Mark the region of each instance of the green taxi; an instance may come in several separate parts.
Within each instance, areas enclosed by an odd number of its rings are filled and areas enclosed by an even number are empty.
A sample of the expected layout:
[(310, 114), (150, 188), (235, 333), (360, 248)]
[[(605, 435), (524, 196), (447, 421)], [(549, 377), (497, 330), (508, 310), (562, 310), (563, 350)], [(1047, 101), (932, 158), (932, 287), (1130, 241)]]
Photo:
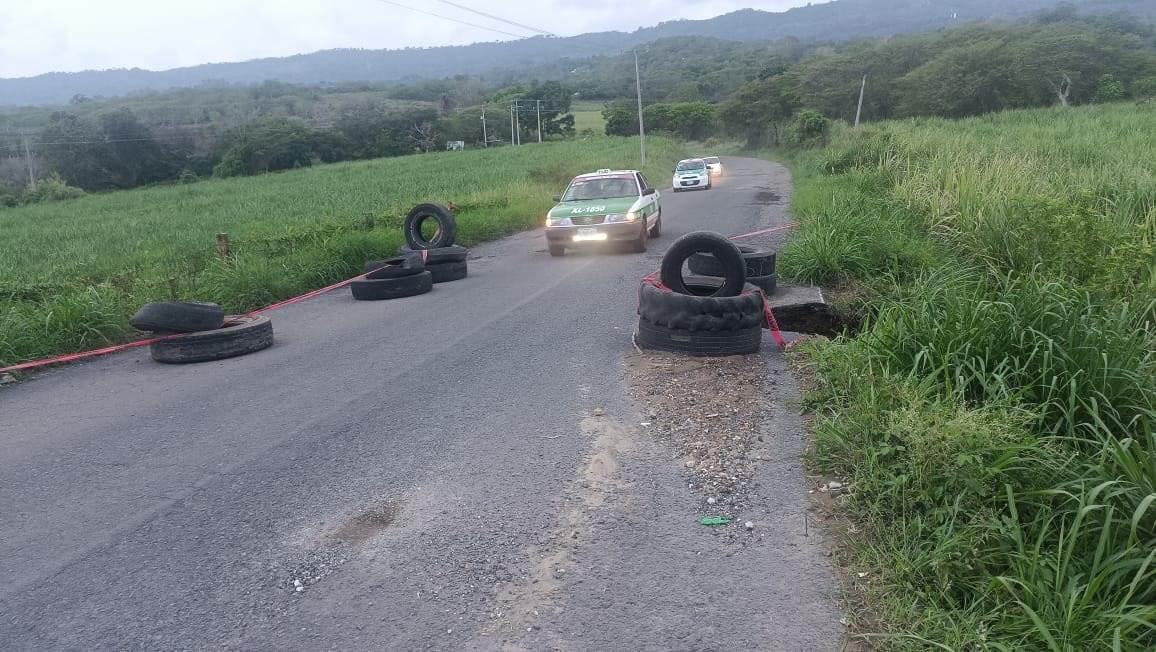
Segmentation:
[(574, 177), (561, 196), (555, 198), (556, 206), (547, 214), (545, 234), (551, 256), (563, 256), (566, 250), (611, 243), (627, 243), (636, 251), (645, 251), (648, 238), (660, 236), (661, 226), (660, 194), (638, 170), (603, 170)]

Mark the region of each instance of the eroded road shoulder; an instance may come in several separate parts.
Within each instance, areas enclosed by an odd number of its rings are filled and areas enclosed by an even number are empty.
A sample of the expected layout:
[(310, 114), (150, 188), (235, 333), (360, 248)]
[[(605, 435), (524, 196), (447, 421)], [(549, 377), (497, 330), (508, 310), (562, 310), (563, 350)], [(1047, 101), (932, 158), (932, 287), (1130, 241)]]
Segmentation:
[[(527, 547), (528, 571), (498, 590), (492, 622), (473, 641), (478, 647), (497, 649), (721, 649), (838, 650), (842, 635), (834, 575), (824, 551), (822, 535), (808, 517), (807, 494), (801, 459), (806, 436), (796, 402), (798, 391), (778, 351), (753, 356), (713, 359), (631, 353), (624, 360), (623, 384), (631, 399), (617, 410), (597, 410), (580, 425), (590, 451), (579, 467), (545, 544)], [(702, 525), (703, 517), (719, 517), (730, 522), (719, 526)]]

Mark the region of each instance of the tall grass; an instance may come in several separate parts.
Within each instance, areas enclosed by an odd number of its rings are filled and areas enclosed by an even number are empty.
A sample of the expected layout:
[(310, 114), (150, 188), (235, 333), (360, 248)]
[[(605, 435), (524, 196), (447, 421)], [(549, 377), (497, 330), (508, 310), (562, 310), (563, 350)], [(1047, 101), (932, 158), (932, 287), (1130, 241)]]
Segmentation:
[(918, 120), (837, 132), (828, 149), (798, 157), (796, 212), (803, 229), (782, 254), (784, 272), (804, 280), (856, 285), (871, 307), (861, 335), (805, 347), (818, 384), (807, 399), (815, 409), (816, 465), (850, 479), (854, 491), (848, 506), (870, 533), (856, 549), (857, 562), (875, 569), (868, 592), (888, 628), (879, 640), (894, 648), (1089, 650), (1156, 648), (1156, 285), (1156, 184), (1150, 156), (1156, 148), (1156, 111), (1149, 107), (1105, 106), (1080, 109), (1013, 112), (964, 121)]
[[(604, 167), (637, 167), (637, 139), (600, 137), (582, 140), (337, 164), (250, 178), (227, 179), (90, 196), (81, 199), (0, 210), (0, 366), (42, 356), (105, 344), (133, 336), (126, 321), (139, 304), (158, 299), (199, 299), (219, 302), (232, 312), (248, 310), (356, 274), (366, 259), (391, 255), (403, 242), (400, 225), (407, 210), (422, 201), (454, 202), (458, 207), (459, 242), (468, 245), (537, 225), (557, 194), (574, 174)], [(661, 178), (681, 153), (675, 142), (657, 137), (649, 142), (651, 178)], [(216, 258), (215, 233), (229, 233), (234, 257), (226, 262)]]

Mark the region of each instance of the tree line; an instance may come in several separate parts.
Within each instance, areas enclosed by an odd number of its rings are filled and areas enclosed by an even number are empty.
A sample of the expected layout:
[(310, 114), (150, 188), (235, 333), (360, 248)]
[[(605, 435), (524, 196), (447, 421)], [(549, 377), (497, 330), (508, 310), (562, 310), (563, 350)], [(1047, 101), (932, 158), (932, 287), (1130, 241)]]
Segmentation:
[[(570, 112), (572, 91), (558, 82), (548, 81), (500, 89), (482, 97), (484, 104), (456, 109), (457, 96), (449, 94), (460, 80), (443, 84), (423, 83), (394, 89), (396, 93), (439, 97), (439, 102), (407, 107), (382, 98), (344, 104), (322, 124), (298, 116), (268, 115), (230, 127), (212, 124), (190, 131), (169, 131), (146, 123), (126, 106), (94, 114), (66, 110), (53, 112), (25, 151), (23, 139), (0, 136), (0, 206), (73, 197), (84, 192), (116, 190), (161, 183), (190, 182), (203, 178), (253, 175), (326, 163), (406, 155), (444, 149), (448, 141), (464, 141), (473, 147), (504, 143), (509, 139), (508, 110), (517, 102), (522, 139), (535, 137), (540, 122), (544, 138), (572, 136), (574, 120)], [(289, 85), (262, 85), (279, 89), (280, 97), (293, 96)], [(488, 130), (483, 126), (482, 113), (489, 112), (491, 122)], [(38, 184), (28, 184), (30, 164)]]
[[(860, 90), (864, 89), (861, 119), (869, 121), (924, 116), (957, 118), (1019, 108), (1110, 102), (1156, 96), (1156, 31), (1123, 15), (1083, 17), (1066, 6), (1037, 15), (1032, 22), (1016, 24), (975, 24), (935, 33), (858, 41), (793, 57), (781, 51), (761, 59), (752, 77), (717, 103), (668, 101), (682, 95), (649, 104), (642, 115), (648, 131), (666, 131), (691, 140), (721, 131), (757, 146), (813, 140), (823, 132), (816, 118), (855, 120)], [(634, 104), (624, 100), (609, 103), (603, 113), (608, 135), (630, 135), (639, 133)]]
[[(245, 89), (197, 89), (105, 102), (79, 97), (66, 109), (50, 113), (0, 116), (0, 122), (40, 120), (42, 130), (29, 142), (30, 158), (21, 139), (0, 133), (0, 205), (71, 196), (77, 191), (103, 191), (205, 178), (257, 174), (323, 163), (393, 156), (445, 148), (447, 139), (475, 146), (504, 143), (510, 138), (509, 106), (518, 104), (522, 139), (533, 138), (540, 108), (543, 136), (553, 138), (573, 135), (572, 98), (603, 99), (607, 135), (638, 134), (636, 107), (633, 97), (633, 57), (597, 57), (569, 71), (567, 80), (490, 86), (469, 75), (390, 86), (351, 83), (324, 89), (271, 82)], [(854, 120), (863, 79), (867, 78), (861, 117), (865, 121), (920, 116), (963, 117), (1007, 109), (1113, 101), (1156, 96), (1156, 36), (1151, 25), (1123, 15), (1083, 16), (1066, 5), (1019, 23), (978, 23), (942, 31), (833, 45), (788, 38), (771, 43), (729, 42), (698, 37), (677, 37), (649, 44), (642, 57), (644, 119), (648, 129), (698, 141), (724, 133), (755, 146), (822, 142), (828, 120)], [(165, 107), (181, 107), (180, 120), (164, 121)], [(38, 183), (36, 193), (27, 188), (29, 157)]]

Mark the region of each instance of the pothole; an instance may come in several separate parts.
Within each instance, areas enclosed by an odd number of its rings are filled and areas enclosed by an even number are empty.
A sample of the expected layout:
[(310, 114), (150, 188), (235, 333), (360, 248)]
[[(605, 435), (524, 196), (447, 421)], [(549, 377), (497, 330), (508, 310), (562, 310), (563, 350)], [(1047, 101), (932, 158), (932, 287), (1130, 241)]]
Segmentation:
[(767, 189), (758, 191), (755, 195), (755, 204), (776, 204), (781, 203), (782, 199), (781, 195), (772, 190)]
[(354, 515), (327, 536), (333, 540), (354, 547), (359, 547), (382, 532), (394, 522), (400, 510), (398, 503), (387, 502), (372, 507)]
[(356, 556), (364, 546), (379, 536), (396, 521), (404, 504), (397, 501), (378, 501), (341, 518), (338, 522), (331, 524), (323, 522), (303, 532), (291, 544), (292, 550), (280, 560), (278, 586), (292, 593), (301, 594)]

